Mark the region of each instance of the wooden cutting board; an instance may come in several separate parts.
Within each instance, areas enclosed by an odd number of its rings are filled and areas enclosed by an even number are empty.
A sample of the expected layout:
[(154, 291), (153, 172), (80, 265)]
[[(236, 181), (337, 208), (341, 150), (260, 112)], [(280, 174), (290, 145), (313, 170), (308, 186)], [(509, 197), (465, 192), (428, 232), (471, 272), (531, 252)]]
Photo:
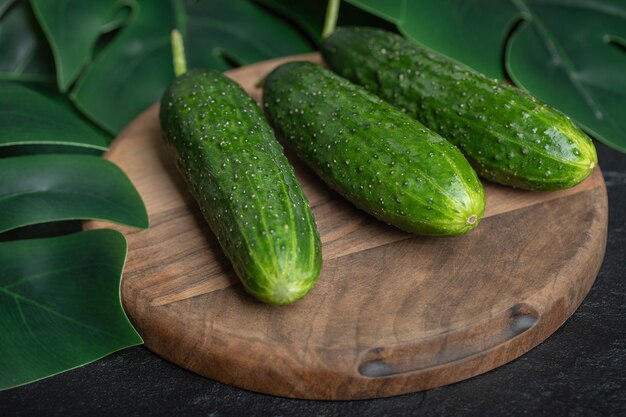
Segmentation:
[[(318, 399), (353, 399), (389, 396), (444, 385), (483, 373), (518, 357), (546, 339), (575, 311), (593, 284), (604, 255), (607, 229), (607, 201), (605, 184), (598, 168), (589, 179), (571, 190), (548, 193), (519, 191), (485, 182), (487, 215), (478, 228), (466, 236), (453, 238), (418, 237), (397, 230), (354, 208), (320, 181), (301, 162), (290, 156), (314, 213), (323, 244), (323, 268), (317, 285), (307, 298), (287, 307), (272, 307), (256, 301), (244, 291), (162, 144), (157, 104), (138, 117), (117, 137), (106, 157), (124, 169), (144, 199), (149, 215), (151, 228), (141, 231), (119, 226), (128, 239), (129, 253), (122, 283), (122, 297), (127, 313), (151, 350), (178, 365), (221, 382), (260, 392), (290, 397)], [(262, 91), (254, 85), (284, 58), (234, 70), (227, 74), (240, 83), (258, 101)], [(321, 62), (318, 54), (290, 58)], [(90, 223), (87, 227), (111, 227), (100, 223)]]

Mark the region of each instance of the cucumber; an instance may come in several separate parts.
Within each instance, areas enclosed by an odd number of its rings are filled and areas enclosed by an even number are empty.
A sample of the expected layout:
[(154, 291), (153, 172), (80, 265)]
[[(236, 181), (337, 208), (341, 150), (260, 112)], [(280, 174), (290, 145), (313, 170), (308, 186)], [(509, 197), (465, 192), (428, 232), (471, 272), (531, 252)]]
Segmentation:
[(597, 155), (592, 142), (568, 117), (536, 100), (533, 96), (519, 89), (488, 78), (441, 55), (425, 49), (398, 35), (380, 29), (355, 27), (339, 29), (326, 39), (320, 47), (323, 57), (333, 71), (363, 87), (406, 112), (459, 147), (481, 176), (497, 183), (525, 189), (552, 190), (567, 188), (576, 185), (589, 175), (597, 163)]
[(257, 105), (238, 84), (218, 72), (209, 70), (192, 70), (174, 80), (161, 98), (160, 119), (165, 141), (175, 157), (178, 169), (182, 173), (206, 220), (247, 291), (258, 299), (271, 304), (289, 304), (306, 295), (319, 277), (321, 265), (321, 244), (310, 207), (279, 144)]
[(358, 207), (387, 223), (409, 232), (428, 235), (460, 235), (476, 227), (484, 213), (485, 198), (482, 186), (471, 166), (454, 146), (410, 117), (373, 95), (317, 65), (305, 62), (292, 62), (280, 66), (267, 76), (264, 83), (264, 108), (273, 127), (309, 166), (330, 186)]

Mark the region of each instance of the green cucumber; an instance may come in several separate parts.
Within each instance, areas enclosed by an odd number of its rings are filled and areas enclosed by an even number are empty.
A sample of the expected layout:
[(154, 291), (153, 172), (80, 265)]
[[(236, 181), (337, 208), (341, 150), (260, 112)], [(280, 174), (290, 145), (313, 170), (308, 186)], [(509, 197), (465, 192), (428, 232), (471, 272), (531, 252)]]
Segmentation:
[(162, 97), (160, 115), (165, 142), (174, 154), (176, 163), (204, 216), (247, 291), (262, 301), (273, 304), (289, 304), (307, 294), (318, 278), (321, 266), (321, 244), (312, 213), (307, 200), (294, 174), (260, 109), (239, 85), (217, 71), (207, 70), (192, 70), (175, 79)]
[(525, 189), (548, 190), (562, 189), (576, 185), (589, 175), (597, 163), (597, 155), (592, 142), (568, 117), (544, 104), (538, 103), (534, 97), (520, 89), (488, 78), (441, 55), (425, 49), (398, 35), (380, 29), (355, 27), (338, 29), (324, 41), (321, 47), (322, 55), (332, 70), (403, 110), (446, 138), (461, 149), (480, 175), (494, 182)]
[(465, 233), (476, 227), (484, 212), (485, 200), (482, 185), (470, 165), (454, 146), (410, 117), (361, 88), (341, 78), (320, 66), (305, 62), (292, 62), (280, 66), (267, 76), (264, 83), (264, 108), (273, 127), (298, 154), (323, 180), (358, 207), (383, 221), (409, 232), (428, 235), (456, 235)]

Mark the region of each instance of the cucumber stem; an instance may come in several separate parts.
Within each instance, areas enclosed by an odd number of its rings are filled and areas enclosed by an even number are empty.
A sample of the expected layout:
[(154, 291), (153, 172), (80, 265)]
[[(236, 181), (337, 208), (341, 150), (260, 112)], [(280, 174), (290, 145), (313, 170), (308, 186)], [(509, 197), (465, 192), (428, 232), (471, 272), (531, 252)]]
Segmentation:
[(187, 71), (187, 67), (182, 36), (178, 30), (174, 29), (171, 34), (171, 39), (173, 59), (174, 72), (177, 77), (183, 74)]
[(324, 39), (334, 32), (337, 23), (340, 3), (340, 0), (329, 0), (328, 3), (324, 25), (322, 33), (322, 38)]

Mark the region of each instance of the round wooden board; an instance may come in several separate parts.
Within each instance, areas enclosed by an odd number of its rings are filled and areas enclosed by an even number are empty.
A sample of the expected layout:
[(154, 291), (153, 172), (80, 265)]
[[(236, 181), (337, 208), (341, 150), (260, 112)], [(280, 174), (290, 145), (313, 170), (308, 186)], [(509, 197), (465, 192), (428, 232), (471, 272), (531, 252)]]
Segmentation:
[[(255, 391), (289, 397), (317, 399), (351, 399), (381, 397), (422, 390), (462, 380), (493, 369), (523, 354), (547, 338), (575, 311), (593, 284), (604, 255), (607, 226), (607, 193), (600, 170), (574, 189), (549, 193), (519, 191), (486, 183), (487, 215), (475, 231), (458, 238), (428, 238), (411, 235), (386, 225), (360, 211), (332, 191), (290, 154), (298, 177), (311, 203), (323, 244), (323, 268), (317, 285), (307, 297), (291, 306), (273, 307), (256, 301), (244, 291), (163, 146), (156, 104), (136, 119), (116, 139), (106, 157), (120, 166), (134, 183), (146, 204), (151, 225), (147, 231), (117, 226), (128, 238), (129, 252), (122, 284), (123, 305), (150, 350), (179, 365), (218, 381)], [(279, 59), (228, 72), (258, 101), (261, 90), (255, 86), (270, 69), (290, 59)], [(321, 62), (318, 54), (290, 58)], [(104, 227), (103, 223), (90, 223), (88, 227)]]

